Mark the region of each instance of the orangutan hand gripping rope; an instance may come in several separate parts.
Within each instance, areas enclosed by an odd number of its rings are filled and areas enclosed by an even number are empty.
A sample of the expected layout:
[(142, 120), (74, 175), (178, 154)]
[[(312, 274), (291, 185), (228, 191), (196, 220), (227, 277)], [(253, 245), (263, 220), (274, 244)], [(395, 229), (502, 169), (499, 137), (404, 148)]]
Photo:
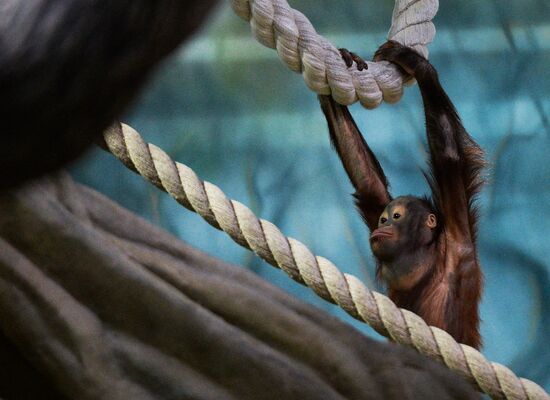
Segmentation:
[[(366, 142), (346, 107), (338, 104), (329, 96), (318, 96), (328, 123), (331, 140), (355, 189), (354, 195), (358, 210), (371, 231), (370, 244), (377, 263), (377, 275), (387, 283), (390, 297), (398, 306), (417, 313), (429, 324), (445, 330), (459, 342), (478, 348), (481, 344), (478, 307), (482, 290), (483, 278), (476, 251), (476, 234), (477, 212), (474, 201), (483, 183), (480, 172), (485, 165), (483, 151), (464, 128), (454, 106), (441, 86), (436, 70), (426, 59), (413, 50), (390, 40), (378, 49), (374, 57), (375, 61), (386, 60), (396, 64), (417, 80), (423, 99), (430, 156), (430, 173), (425, 174), (432, 190), (432, 197), (401, 196), (393, 199), (388, 190), (388, 182), (378, 161)], [(349, 68), (355, 61), (358, 69), (365, 69), (368, 65), (355, 54), (342, 48), (341, 53)]]

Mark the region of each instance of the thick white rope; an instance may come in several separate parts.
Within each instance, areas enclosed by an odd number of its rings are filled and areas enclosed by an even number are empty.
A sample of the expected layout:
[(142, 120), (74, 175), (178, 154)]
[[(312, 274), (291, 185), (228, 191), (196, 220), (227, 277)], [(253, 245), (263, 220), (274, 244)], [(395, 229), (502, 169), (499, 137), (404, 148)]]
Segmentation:
[(381, 334), (397, 342), (414, 348), (421, 353), (440, 361), (463, 376), (477, 388), (495, 399), (524, 400), (550, 400), (550, 396), (537, 384), (527, 379), (519, 378), (510, 370), (501, 364), (489, 362), (481, 353), (469, 346), (457, 343), (449, 334), (440, 329), (426, 324), (418, 315), (397, 307), (387, 296), (371, 291), (355, 276), (343, 273), (330, 261), (314, 254), (301, 242), (283, 235), (277, 227), (268, 221), (256, 217), (249, 208), (238, 202), (227, 198), (217, 186), (199, 179), (193, 170), (182, 164), (175, 162), (162, 150), (154, 145), (145, 143), (139, 134), (131, 127), (123, 124), (116, 124), (104, 133), (106, 148), (129, 168), (138, 173), (159, 188), (167, 192), (182, 205), (201, 216), (211, 225), (226, 232), (235, 242), (252, 251), (270, 264), (281, 269), (296, 281), (309, 287), (322, 298), (338, 305), (355, 318), (368, 324)]
[[(300, 12), (290, 7), (286, 0), (231, 0), (232, 8), (238, 16), (250, 22), (252, 33), (257, 40), (265, 46), (276, 49), (281, 60), (292, 70), (302, 74), (308, 87), (318, 94), (332, 95), (339, 104), (348, 105), (358, 101), (366, 108), (374, 108), (381, 104), (382, 100), (393, 104), (401, 98), (406, 77), (404, 77), (396, 66), (385, 61), (375, 63), (368, 62), (368, 70), (358, 71), (355, 65), (347, 68), (337, 48), (317, 33), (308, 19)], [(399, 42), (418, 51), (427, 58), (428, 54), (427, 45), (434, 39), (435, 27), (431, 21), (438, 11), (438, 0), (396, 0), (392, 18), (392, 24), (387, 38)]]

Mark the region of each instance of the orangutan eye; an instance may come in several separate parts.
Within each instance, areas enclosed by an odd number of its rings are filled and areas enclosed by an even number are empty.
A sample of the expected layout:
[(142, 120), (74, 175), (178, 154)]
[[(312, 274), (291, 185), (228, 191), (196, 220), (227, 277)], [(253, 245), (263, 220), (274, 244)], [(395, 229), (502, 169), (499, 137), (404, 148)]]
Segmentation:
[(384, 224), (385, 223), (387, 222), (387, 218), (383, 217), (380, 219), (380, 223)]
[(396, 220), (400, 218), (401, 216), (402, 215), (398, 213), (394, 213), (393, 215), (393, 219), (397, 219)]

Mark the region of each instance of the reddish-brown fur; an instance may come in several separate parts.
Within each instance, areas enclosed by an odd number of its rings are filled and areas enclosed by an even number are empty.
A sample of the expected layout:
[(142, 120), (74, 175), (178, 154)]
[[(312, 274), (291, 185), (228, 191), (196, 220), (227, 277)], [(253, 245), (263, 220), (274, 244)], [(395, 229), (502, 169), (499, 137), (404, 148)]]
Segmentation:
[[(399, 270), (390, 262), (383, 267), (395, 268), (397, 278), (388, 282), (390, 298), (400, 307), (408, 309), (420, 315), (429, 324), (443, 329), (450, 333), (457, 341), (479, 348), (481, 344), (478, 307), (482, 290), (482, 273), (477, 259), (476, 242), (477, 211), (473, 203), (482, 183), (479, 171), (484, 167), (483, 152), (465, 130), (454, 107), (441, 86), (436, 71), (428, 61), (414, 51), (394, 42), (388, 42), (379, 49), (374, 59), (394, 62), (417, 79), (422, 95), (426, 119), (426, 128), (430, 153), (431, 174), (426, 175), (432, 189), (433, 212), (437, 214), (439, 225), (432, 242), (423, 249), (414, 250), (404, 258), (412, 267)], [(388, 183), (380, 165), (359, 131), (346, 107), (337, 104), (329, 96), (320, 96), (321, 105), (329, 125), (331, 139), (354, 186), (358, 209), (371, 231), (378, 227), (380, 214), (392, 200), (388, 190)], [(379, 271), (384, 263), (378, 260)]]

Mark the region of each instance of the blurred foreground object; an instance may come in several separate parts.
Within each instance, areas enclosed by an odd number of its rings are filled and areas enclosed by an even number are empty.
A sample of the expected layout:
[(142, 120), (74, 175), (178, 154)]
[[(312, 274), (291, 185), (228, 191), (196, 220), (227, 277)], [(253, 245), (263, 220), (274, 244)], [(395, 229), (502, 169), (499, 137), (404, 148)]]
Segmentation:
[(0, 104), (2, 122), (2, 145), (0, 149), (0, 190), (55, 169), (79, 156), (126, 108), (142, 86), (155, 66), (200, 26), (215, 0), (106, 1), (64, 0), (5, 0), (0, 5)]

